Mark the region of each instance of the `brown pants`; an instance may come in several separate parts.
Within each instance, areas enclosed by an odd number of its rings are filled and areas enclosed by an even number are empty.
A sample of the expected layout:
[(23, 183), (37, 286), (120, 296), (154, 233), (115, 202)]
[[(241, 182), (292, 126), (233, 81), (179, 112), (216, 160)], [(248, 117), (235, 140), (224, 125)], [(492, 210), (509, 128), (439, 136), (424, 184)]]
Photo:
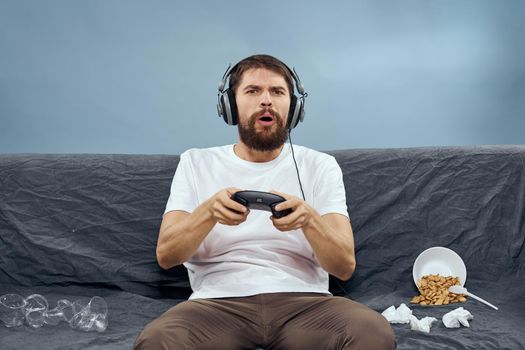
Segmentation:
[(172, 350), (185, 349), (213, 350), (254, 349), (261, 347), (266, 349), (299, 350), (364, 349), (368, 350), (381, 349), (394, 349), (396, 345), (393, 330), (383, 316), (363, 305), (346, 298), (329, 296), (312, 293), (272, 293), (239, 298), (199, 299), (183, 302), (175, 306), (147, 325), (136, 339), (134, 349), (168, 349)]

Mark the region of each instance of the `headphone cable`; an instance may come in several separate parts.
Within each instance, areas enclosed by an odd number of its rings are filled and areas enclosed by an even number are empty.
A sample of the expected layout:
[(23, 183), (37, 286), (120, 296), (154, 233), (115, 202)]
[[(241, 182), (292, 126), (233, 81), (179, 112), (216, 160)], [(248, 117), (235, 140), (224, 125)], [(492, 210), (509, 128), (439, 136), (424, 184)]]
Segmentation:
[(302, 196), (304, 201), (306, 201), (302, 185), (298, 168), (294, 153), (294, 151), (291, 136), (291, 131), (292, 130), (288, 129), (288, 136), (292, 153), (292, 155), (296, 170), (300, 188)]
[[(291, 131), (289, 128), (288, 132), (289, 140), (291, 148), (292, 154), (296, 170), (299, 183), (303, 199), (304, 200), (306, 201), (301, 181), (297, 164), (294, 153), (292, 141), (291, 136)], [(339, 280), (338, 278), (334, 277), (333, 279), (339, 288), (344, 294), (344, 296), (348, 296), (349, 294), (345, 287), (345, 283)]]

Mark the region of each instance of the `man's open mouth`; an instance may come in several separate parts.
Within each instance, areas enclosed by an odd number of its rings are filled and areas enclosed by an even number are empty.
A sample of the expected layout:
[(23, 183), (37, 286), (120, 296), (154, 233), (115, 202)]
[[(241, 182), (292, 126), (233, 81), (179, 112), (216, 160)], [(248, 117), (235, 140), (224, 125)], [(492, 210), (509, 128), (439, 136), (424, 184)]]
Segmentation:
[(258, 122), (264, 126), (270, 126), (274, 124), (275, 122), (275, 118), (270, 114), (265, 113), (257, 119)]

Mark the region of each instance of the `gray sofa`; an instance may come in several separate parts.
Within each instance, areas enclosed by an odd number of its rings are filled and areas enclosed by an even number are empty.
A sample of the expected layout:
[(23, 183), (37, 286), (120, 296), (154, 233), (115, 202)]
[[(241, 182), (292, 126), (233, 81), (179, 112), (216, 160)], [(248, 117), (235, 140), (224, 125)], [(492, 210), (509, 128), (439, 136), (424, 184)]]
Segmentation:
[[(408, 304), (418, 318), (431, 315), (441, 320), (442, 315), (458, 306), (427, 307), (409, 305), (410, 298), (418, 293), (412, 278), (412, 265), (419, 253), (432, 246), (446, 246), (457, 252), (465, 262), (468, 274), (466, 288), (500, 307), (499, 312), (470, 299), (463, 306), (474, 315), (470, 328), (448, 329), (440, 322), (433, 326), (429, 334), (411, 331), (409, 325), (393, 325), (399, 349), (525, 349), (525, 282), (525, 146), (491, 146), (484, 147), (388, 149), (331, 151), (343, 169), (349, 211), (355, 233), (357, 269), (353, 277), (345, 283), (331, 278), (331, 292), (357, 300), (380, 312), (391, 305)], [(0, 155), (0, 294), (16, 293), (27, 296), (36, 292), (47, 297), (51, 305), (64, 298), (72, 300), (101, 296), (107, 301), (109, 308), (109, 325), (105, 333), (83, 332), (69, 328), (66, 323), (34, 329), (26, 325), (14, 328), (0, 327), (0, 349), (130, 349), (137, 334), (147, 323), (172, 306), (188, 297), (190, 290), (185, 269), (181, 266), (164, 272), (155, 261), (155, 249), (158, 231), (171, 182), (179, 157), (168, 155), (59, 155), (29, 154), (24, 155)]]

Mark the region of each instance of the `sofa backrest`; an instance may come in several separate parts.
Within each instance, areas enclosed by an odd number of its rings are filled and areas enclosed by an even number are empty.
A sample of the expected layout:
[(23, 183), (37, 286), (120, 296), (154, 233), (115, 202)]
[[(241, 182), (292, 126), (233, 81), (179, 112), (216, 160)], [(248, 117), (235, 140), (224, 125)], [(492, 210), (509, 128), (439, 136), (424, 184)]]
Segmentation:
[(179, 160), (179, 156), (155, 155), (4, 155), (0, 158), (0, 282), (25, 286), (52, 285), (98, 285), (153, 296), (161, 296), (166, 293), (181, 296), (189, 295), (190, 291), (185, 268), (181, 266), (169, 271), (162, 271), (156, 263), (155, 252), (156, 241), (172, 178)]
[[(187, 297), (190, 292), (186, 270), (180, 266), (165, 272), (157, 266), (155, 248), (160, 224), (179, 156), (164, 155), (30, 155), (0, 155), (0, 283), (27, 286), (50, 285), (98, 285), (151, 296)], [(502, 274), (515, 273), (524, 267), (525, 211), (525, 146), (508, 147), (430, 148), (331, 151), (343, 170), (349, 212), (354, 230), (358, 267), (352, 279), (345, 284), (332, 282), (333, 291), (338, 295), (344, 289), (351, 294), (365, 293), (370, 284), (384, 284), (384, 288), (411, 283), (412, 264), (419, 253), (430, 246), (445, 246), (457, 251), (468, 267), (483, 264), (486, 269), (478, 269), (474, 278), (495, 279)]]
[(515, 276), (525, 267), (525, 164), (525, 146), (479, 146), (475, 147), (440, 147), (372, 150), (351, 150), (331, 152), (337, 159), (344, 173), (348, 207), (354, 231), (356, 246), (357, 269), (353, 277), (346, 285), (346, 289), (358, 293), (366, 293), (371, 285), (380, 286), (386, 291), (400, 288), (404, 290), (416, 290), (412, 277), (413, 264), (418, 255), (426, 249), (435, 246), (443, 246), (452, 249), (462, 257), (467, 269), (467, 278), (495, 282), (502, 275), (511, 274)]

